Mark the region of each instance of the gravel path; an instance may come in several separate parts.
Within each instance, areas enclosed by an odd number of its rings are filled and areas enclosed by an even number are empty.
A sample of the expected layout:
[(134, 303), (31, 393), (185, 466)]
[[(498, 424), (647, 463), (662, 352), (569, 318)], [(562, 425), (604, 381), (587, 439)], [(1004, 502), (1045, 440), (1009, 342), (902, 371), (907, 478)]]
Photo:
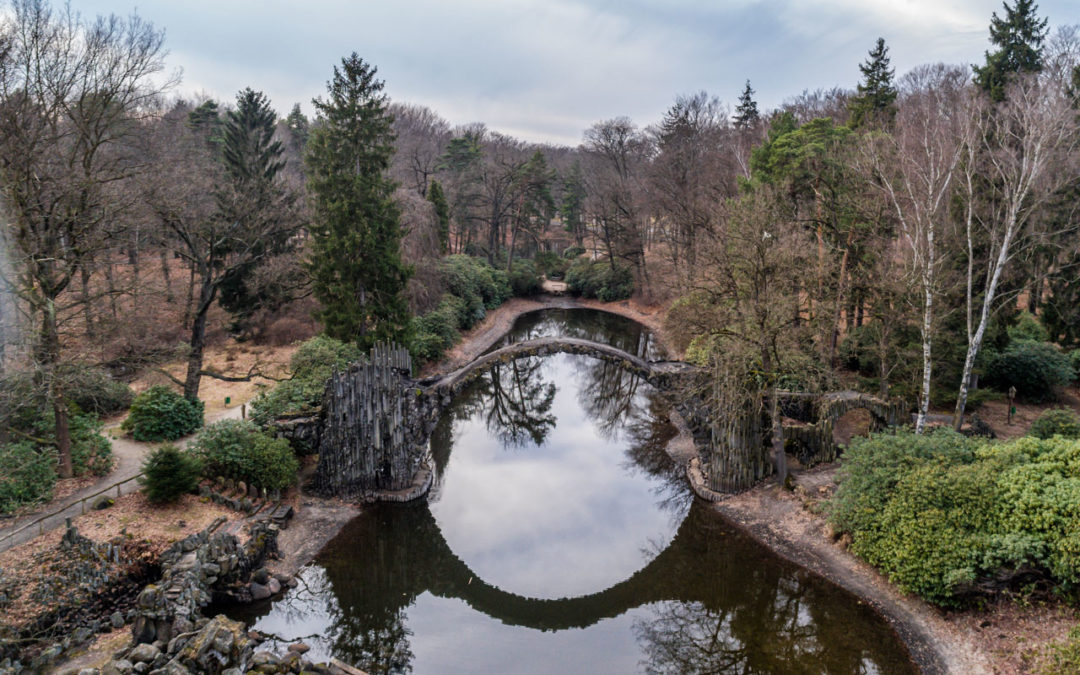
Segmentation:
[[(120, 481), (131, 479), (139, 474), (145, 456), (156, 444), (137, 442), (125, 437), (111, 438), (113, 455), (116, 463), (112, 472), (90, 485), (63, 498), (44, 505), (36, 511), (22, 516), (0, 528), (0, 553), (63, 525), (66, 518), (74, 518), (92, 507), (93, 499), (83, 504), (83, 500)], [(225, 419), (238, 419), (241, 415), (241, 406), (234, 406), (206, 416), (207, 423)], [(102, 496), (116, 497), (132, 493), (141, 488), (137, 480), (130, 480)], [(33, 526), (20, 529), (36, 520), (43, 514), (56, 512)], [(183, 448), (191, 439), (190, 435), (176, 443)], [(109, 427), (106, 432), (118, 432), (119, 426)]]

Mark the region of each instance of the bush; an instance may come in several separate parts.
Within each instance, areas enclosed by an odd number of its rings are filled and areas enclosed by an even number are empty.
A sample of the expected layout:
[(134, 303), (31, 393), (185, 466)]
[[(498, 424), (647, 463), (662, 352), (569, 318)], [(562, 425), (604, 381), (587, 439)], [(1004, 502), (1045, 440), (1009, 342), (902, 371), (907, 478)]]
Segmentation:
[(1074, 382), (1080, 381), (1080, 349), (1074, 349), (1069, 355), (1070, 364), (1073, 370), (1074, 376)]
[(633, 291), (633, 277), (630, 268), (617, 264), (613, 266), (610, 261), (595, 261), (582, 258), (571, 263), (566, 273), (566, 282), (570, 292), (586, 297), (595, 297), (605, 302), (610, 302), (629, 298)]
[(208, 426), (198, 434), (189, 447), (202, 460), (204, 476), (213, 477), (221, 476), (238, 480), (271, 490), (284, 488), (295, 483), (300, 465), (286, 439), (269, 437), (248, 420), (223, 420)]
[(155, 442), (176, 440), (193, 432), (203, 425), (203, 405), (201, 401), (193, 403), (164, 385), (157, 385), (136, 396), (131, 406), (129, 414), (122, 424), (123, 429), (131, 433), (136, 440)]
[(66, 392), (71, 402), (78, 406), (80, 410), (99, 415), (110, 415), (126, 409), (132, 404), (134, 393), (128, 385), (114, 379), (104, 370), (79, 364), (70, 364), (63, 374), (66, 384)]
[(837, 492), (827, 507), (830, 520), (837, 529), (852, 534), (852, 550), (885, 572), (902, 590), (913, 591), (940, 605), (959, 605), (972, 595), (1024, 580), (1016, 571), (1040, 570), (1066, 592), (1080, 584), (1080, 440), (1024, 438), (1002, 444), (964, 438), (948, 430), (920, 436), (906, 432), (876, 436), (856, 442), (846, 453)]
[(143, 464), (143, 477), (139, 478), (148, 500), (154, 503), (165, 503), (175, 501), (184, 494), (194, 491), (198, 485), (202, 468), (198, 457), (190, 453), (181, 451), (175, 445), (165, 444), (152, 451)]
[(460, 310), (464, 306), (461, 300), (447, 294), (435, 309), (428, 313), (412, 320), (412, 342), (410, 351), (414, 357), (421, 361), (428, 361), (438, 359), (445, 350), (455, 344), (459, 337), (457, 328), (461, 319)]
[(1058, 408), (1044, 411), (1032, 424), (1027, 435), (1035, 438), (1046, 439), (1058, 435), (1071, 439), (1080, 439), (1080, 417), (1074, 411), (1064, 408)]
[(1007, 334), (1010, 341), (1029, 340), (1027, 341), (1045, 342), (1049, 342), (1049, 334), (1046, 329), (1034, 315), (1027, 311), (1023, 311), (1017, 314), (1015, 322), (1007, 328)]
[(440, 270), (448, 290), (453, 295), (464, 300), (472, 315), (471, 321), (461, 328), (469, 328), (484, 317), (485, 310), (497, 307), (511, 297), (512, 292), (507, 275), (503, 270), (497, 270), (481, 259), (459, 254), (448, 256), (443, 259)]
[(538, 271), (548, 278), (556, 280), (562, 279), (570, 263), (568, 259), (550, 251), (541, 251), (536, 254), (534, 261)]
[(586, 253), (586, 249), (581, 246), (571, 246), (566, 249), (563, 253), (564, 259), (568, 260), (572, 260), (581, 256)]
[(326, 382), (335, 369), (344, 370), (351, 364), (362, 359), (363, 355), (356, 345), (320, 335), (301, 343), (290, 360), (291, 378), (280, 383), (268, 392), (261, 393), (251, 404), (251, 417), (258, 425), (265, 426), (285, 413), (309, 410), (320, 404)]
[(1074, 372), (1068, 357), (1051, 343), (1026, 340), (1019, 340), (1012, 343), (988, 365), (986, 375), (987, 383), (1004, 392), (1011, 386), (1015, 386), (1019, 397), (1027, 401), (1036, 403), (1056, 400), (1059, 389), (1073, 380)]
[[(112, 446), (111, 441), (102, 433), (103, 425), (95, 416), (75, 414), (69, 418), (69, 426), (72, 441), (71, 450), (74, 476), (79, 476), (89, 473), (99, 476), (107, 475), (113, 467)], [(55, 421), (50, 417), (50, 422)]]
[(513, 263), (509, 275), (509, 282), (514, 296), (525, 297), (537, 294), (541, 291), (542, 283), (540, 276), (533, 261), (525, 259), (519, 259)]
[(53, 488), (57, 479), (55, 450), (50, 447), (40, 448), (29, 440), (0, 445), (0, 512), (8, 513), (23, 505), (47, 500), (51, 498)]

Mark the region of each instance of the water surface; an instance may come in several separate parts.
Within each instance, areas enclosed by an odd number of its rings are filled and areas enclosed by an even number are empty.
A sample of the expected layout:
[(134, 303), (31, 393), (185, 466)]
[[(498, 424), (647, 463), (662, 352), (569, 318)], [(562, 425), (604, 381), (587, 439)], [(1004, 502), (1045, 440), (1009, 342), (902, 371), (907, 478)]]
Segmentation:
[[(280, 599), (233, 612), (278, 638), (279, 648), (300, 638), (313, 647), (309, 656), (319, 661), (334, 656), (371, 673), (914, 673), (902, 644), (879, 616), (847, 593), (780, 559), (727, 525), (709, 505), (694, 500), (663, 447), (674, 434), (663, 400), (643, 381), (612, 364), (586, 356), (559, 354), (516, 359), (485, 374), (458, 396), (442, 418), (430, 444), (437, 481), (427, 502), (366, 508), (300, 574), (301, 584)], [(610, 343), (625, 338), (619, 327), (608, 333), (574, 313), (535, 313), (514, 329), (518, 340), (537, 331), (590, 329), (589, 339)], [(648, 352), (650, 338), (635, 337), (638, 355)]]

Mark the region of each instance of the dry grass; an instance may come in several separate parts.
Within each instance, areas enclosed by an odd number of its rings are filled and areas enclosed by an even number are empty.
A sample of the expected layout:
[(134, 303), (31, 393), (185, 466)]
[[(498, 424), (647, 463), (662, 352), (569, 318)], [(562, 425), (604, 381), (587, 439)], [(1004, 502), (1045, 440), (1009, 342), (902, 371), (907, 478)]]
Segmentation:
[(1032, 606), (1003, 600), (984, 609), (952, 613), (946, 616), (946, 621), (963, 633), (991, 658), (995, 673), (999, 675), (1016, 675), (1042, 672), (1048, 661), (1047, 646), (1063, 639), (1080, 618), (1080, 610), (1060, 603)]

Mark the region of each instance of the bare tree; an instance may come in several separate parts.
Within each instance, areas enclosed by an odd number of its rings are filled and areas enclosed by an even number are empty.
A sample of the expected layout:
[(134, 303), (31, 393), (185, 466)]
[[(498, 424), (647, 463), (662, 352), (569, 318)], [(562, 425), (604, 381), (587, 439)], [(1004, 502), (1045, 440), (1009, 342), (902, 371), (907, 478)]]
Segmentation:
[(46, 379), (55, 419), (60, 475), (66, 477), (72, 474), (66, 395), (59, 377), (53, 376), (62, 358), (58, 315), (63, 309), (59, 299), (94, 254), (104, 247), (105, 224), (116, 217), (122, 207), (113, 186), (143, 171), (145, 162), (137, 146), (142, 130), (139, 122), (163, 87), (174, 82), (154, 83), (151, 78), (163, 68), (163, 33), (134, 15), (126, 19), (110, 16), (86, 22), (68, 8), (56, 13), (45, 0), (16, 0), (0, 29), (0, 42), (6, 49), (0, 67), (0, 175), (11, 218), (3, 233), (14, 255), (17, 278), (10, 285), (30, 309), (37, 324), (36, 358)]
[[(1080, 141), (1077, 114), (1068, 91), (1067, 69), (1049, 68), (1041, 73), (1017, 76), (1007, 89), (1006, 100), (996, 106), (986, 118), (986, 128), (979, 134), (981, 170), (987, 177), (981, 189), (964, 194), (968, 202), (986, 199), (989, 215), (982, 224), (989, 252), (985, 265), (986, 281), (977, 323), (969, 333), (967, 348), (952, 425), (958, 430), (962, 425), (972, 370), (994, 308), (1003, 274), (1016, 252), (1015, 245), (1019, 236), (1046, 202), (1066, 182), (1074, 178), (1061, 169)], [(969, 303), (975, 302), (969, 290)]]
[(424, 106), (404, 104), (391, 104), (389, 111), (394, 118), (393, 129), (396, 137), (395, 144), (396, 149), (390, 171), (393, 178), (415, 192), (421, 197), (426, 197), (431, 180), (439, 170), (440, 161), (451, 137), (450, 125), (434, 111)]
[(964, 105), (966, 84), (969, 76), (967, 69), (938, 64), (915, 69), (900, 81), (901, 93), (894, 132), (868, 135), (864, 144), (876, 183), (886, 194), (900, 228), (900, 235), (910, 255), (912, 272), (921, 290), (922, 379), (916, 430), (920, 434), (925, 427), (930, 398), (935, 317), (935, 302), (940, 292), (940, 270), (943, 260), (939, 247), (948, 218), (949, 202), (961, 154), (961, 133), (968, 108)]

